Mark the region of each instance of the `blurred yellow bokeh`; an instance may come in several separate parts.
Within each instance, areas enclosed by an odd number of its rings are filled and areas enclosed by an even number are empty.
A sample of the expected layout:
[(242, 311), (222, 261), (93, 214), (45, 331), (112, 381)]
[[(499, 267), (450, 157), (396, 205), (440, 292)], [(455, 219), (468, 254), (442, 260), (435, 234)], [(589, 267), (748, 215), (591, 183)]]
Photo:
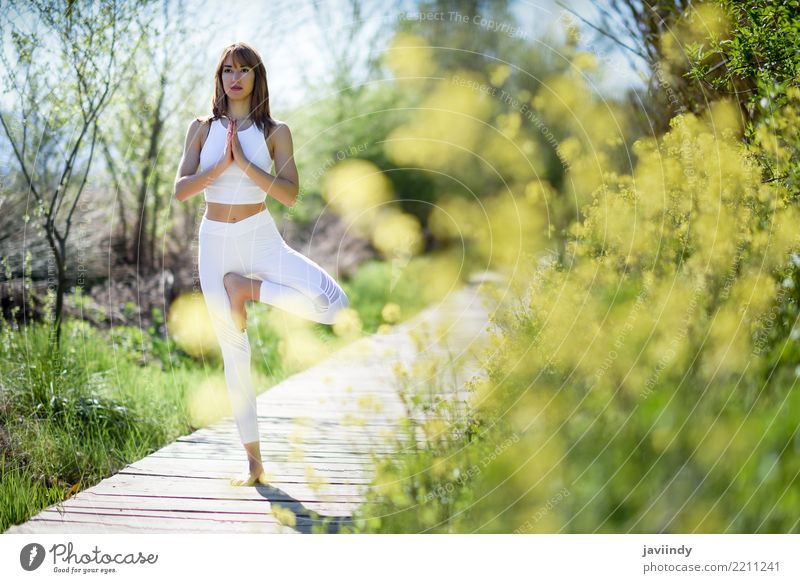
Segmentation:
[(204, 427), (225, 416), (230, 415), (232, 410), (225, 379), (221, 374), (206, 379), (198, 386), (190, 391), (187, 398), (187, 412), (193, 426), (198, 427)]
[(321, 188), (321, 195), (343, 219), (349, 228), (359, 235), (369, 238), (377, 215), (384, 204), (394, 200), (394, 192), (392, 184), (384, 174), (374, 163), (359, 159), (347, 159), (333, 166), (323, 177)]
[(415, 216), (385, 207), (376, 217), (372, 237), (373, 246), (387, 259), (397, 257), (408, 258), (421, 252), (424, 246), (422, 231), (419, 221)]
[(395, 34), (389, 42), (383, 54), (383, 61), (396, 77), (427, 77), (435, 73), (436, 65), (432, 49), (423, 37), (405, 32), (400, 32)]
[(205, 301), (202, 295), (197, 293), (180, 294), (170, 306), (167, 321), (167, 326), (170, 334), (178, 346), (188, 354), (196, 357), (218, 350), (218, 344)]

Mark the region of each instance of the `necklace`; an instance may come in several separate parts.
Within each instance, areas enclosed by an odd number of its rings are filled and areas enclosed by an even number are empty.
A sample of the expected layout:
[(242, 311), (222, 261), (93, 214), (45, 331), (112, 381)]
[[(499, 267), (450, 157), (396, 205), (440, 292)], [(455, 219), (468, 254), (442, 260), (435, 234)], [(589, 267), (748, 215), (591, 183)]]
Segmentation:
[(248, 121), (250, 120), (250, 116), (248, 113), (248, 115), (241, 118), (233, 118), (230, 116), (225, 116), (230, 120), (234, 121), (238, 124), (236, 125), (241, 125), (242, 122)]

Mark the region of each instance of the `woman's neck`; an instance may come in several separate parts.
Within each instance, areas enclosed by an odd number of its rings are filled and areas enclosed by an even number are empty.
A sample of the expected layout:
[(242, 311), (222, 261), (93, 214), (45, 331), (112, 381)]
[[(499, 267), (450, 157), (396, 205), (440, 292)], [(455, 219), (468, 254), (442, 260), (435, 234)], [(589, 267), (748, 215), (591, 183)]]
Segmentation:
[(250, 113), (249, 108), (249, 104), (242, 104), (235, 102), (229, 103), (229, 108), (227, 113), (227, 117), (239, 121), (244, 121), (248, 118)]

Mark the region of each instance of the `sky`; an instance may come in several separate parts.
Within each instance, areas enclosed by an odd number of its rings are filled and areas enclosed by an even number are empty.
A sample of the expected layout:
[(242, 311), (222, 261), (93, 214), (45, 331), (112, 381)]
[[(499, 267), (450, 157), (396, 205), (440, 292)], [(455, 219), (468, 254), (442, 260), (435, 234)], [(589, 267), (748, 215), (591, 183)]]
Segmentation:
[[(272, 102), (276, 109), (290, 109), (304, 100), (308, 94), (308, 83), (324, 77), (334, 65), (334, 54), (330, 47), (349, 43), (351, 50), (346, 58), (357, 75), (364, 64), (362, 56), (369, 47), (369, 42), (382, 28), (384, 35), (378, 37), (378, 48), (386, 44), (389, 31), (403, 13), (416, 12), (419, 4), (412, 0), (381, 1), (377, 0), (361, 0), (363, 8), (355, 35), (349, 36), (351, 17), (348, 0), (183, 0), (185, 7), (183, 17), (190, 34), (186, 48), (197, 53), (190, 56), (190, 61), (200, 75), (207, 71), (210, 77), (222, 48), (237, 41), (246, 41), (260, 52), (267, 68)], [(582, 30), (582, 41), (586, 50), (601, 53), (611, 75), (597, 81), (597, 90), (609, 96), (619, 95), (629, 86), (643, 86), (620, 50), (606, 50), (595, 40), (598, 34), (576, 19)], [(510, 4), (527, 39), (541, 38), (548, 29), (559, 29), (557, 23), (565, 11), (552, 0), (516, 0)], [(593, 22), (597, 21), (595, 3), (590, 0), (562, 0), (568, 7)], [(209, 79), (207, 94), (199, 103), (204, 110), (211, 91)], [(10, 95), (0, 96), (0, 104), (8, 108)]]
[[(200, 45), (206, 48), (205, 60), (198, 59), (198, 66), (212, 71), (222, 47), (240, 40), (247, 42), (259, 50), (267, 68), (273, 106), (290, 108), (301, 102), (307, 94), (305, 81), (298, 71), (304, 71), (310, 79), (321, 78), (332, 64), (329, 42), (340, 42), (348, 29), (349, 16), (348, 3), (343, 0), (273, 0), (265, 4), (254, 0), (224, 0), (218, 1), (194, 0), (188, 4), (193, 9), (206, 14), (206, 21), (197, 29), (214, 31), (212, 36)], [(612, 75), (598, 81), (597, 90), (609, 96), (618, 95), (630, 86), (643, 86), (640, 80), (620, 51), (601, 49), (599, 43), (590, 41), (597, 33), (587, 28), (582, 35), (587, 50), (601, 53)], [(416, 12), (417, 4), (411, 1), (381, 2), (374, 0), (363, 0), (364, 8), (359, 34), (351, 39), (356, 57), (359, 51), (367, 50), (367, 41), (382, 25), (389, 26), (404, 12)], [(555, 26), (565, 11), (552, 0), (517, 0), (511, 7), (528, 39), (542, 36), (545, 30)], [(595, 7), (590, 0), (564, 0), (572, 10), (593, 21)], [(357, 68), (363, 61), (354, 57), (353, 66)], [(321, 18), (316, 18), (314, 6), (318, 7)], [(252, 6), (263, 6), (270, 8), (252, 10)]]

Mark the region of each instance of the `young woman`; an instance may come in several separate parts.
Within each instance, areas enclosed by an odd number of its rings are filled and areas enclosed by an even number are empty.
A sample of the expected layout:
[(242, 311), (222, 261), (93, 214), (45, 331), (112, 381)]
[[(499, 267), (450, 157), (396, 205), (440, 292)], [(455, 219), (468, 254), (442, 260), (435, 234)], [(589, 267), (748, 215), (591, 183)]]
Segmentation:
[[(199, 274), (202, 291), (223, 356), (225, 377), (240, 437), (248, 456), (249, 472), (235, 477), (230, 482), (235, 485), (267, 483), (260, 452), (256, 405), (250, 370), (250, 347), (246, 329), (246, 301), (260, 301), (320, 323), (332, 324), (339, 311), (348, 306), (348, 298), (337, 282), (316, 263), (288, 246), (281, 236), (264, 202), (267, 193), (287, 206), (294, 206), (298, 192), (298, 175), (293, 156), (293, 143), (288, 125), (271, 118), (265, 67), (258, 53), (244, 42), (225, 47), (216, 68), (212, 115), (191, 121), (186, 137), (184, 151), (175, 182), (175, 197), (182, 202), (204, 190), (207, 207), (199, 229)], [(269, 174), (274, 160), (275, 175)]]

